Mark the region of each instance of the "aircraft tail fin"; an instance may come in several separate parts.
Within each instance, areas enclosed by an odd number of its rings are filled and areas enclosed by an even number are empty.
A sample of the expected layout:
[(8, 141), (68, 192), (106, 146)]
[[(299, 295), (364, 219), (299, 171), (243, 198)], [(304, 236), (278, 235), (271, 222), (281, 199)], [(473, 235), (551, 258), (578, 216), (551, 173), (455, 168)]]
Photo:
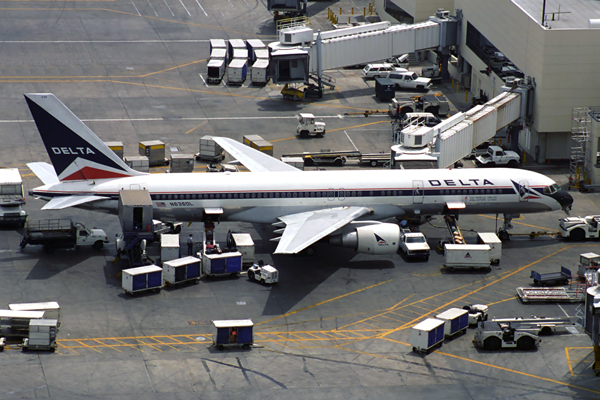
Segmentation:
[(103, 142), (69, 109), (55, 96), (50, 93), (37, 93), (24, 95), (39, 132), (46, 147), (49, 156), (59, 181), (71, 181), (105, 179), (143, 175), (145, 174), (134, 170), (128, 166)]

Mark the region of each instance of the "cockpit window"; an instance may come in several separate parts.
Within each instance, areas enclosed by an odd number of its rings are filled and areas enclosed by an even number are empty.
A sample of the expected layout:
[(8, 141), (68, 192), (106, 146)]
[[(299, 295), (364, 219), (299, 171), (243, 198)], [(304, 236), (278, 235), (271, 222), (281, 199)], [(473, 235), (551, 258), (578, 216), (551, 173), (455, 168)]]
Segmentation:
[(544, 188), (544, 194), (549, 195), (551, 195), (557, 192), (561, 188), (557, 185), (559, 184), (554, 183), (554, 184), (548, 186)]

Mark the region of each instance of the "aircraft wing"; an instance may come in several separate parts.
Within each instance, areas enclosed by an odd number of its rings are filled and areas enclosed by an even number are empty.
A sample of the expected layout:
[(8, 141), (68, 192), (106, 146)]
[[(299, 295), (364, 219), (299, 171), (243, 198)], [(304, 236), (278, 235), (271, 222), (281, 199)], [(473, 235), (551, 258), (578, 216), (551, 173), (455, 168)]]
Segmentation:
[(207, 138), (211, 138), (232, 156), (238, 160), (252, 172), (274, 172), (278, 171), (283, 172), (299, 172), (300, 170), (275, 158), (268, 155), (234, 140), (229, 138), (219, 137), (204, 137)]
[(371, 213), (371, 209), (364, 207), (351, 206), (326, 209), (301, 213), (278, 217), (286, 226), (274, 254), (294, 254), (298, 253), (307, 247), (352, 221), (360, 217)]
[(55, 210), (67, 208), (86, 203), (108, 199), (98, 196), (66, 196), (64, 197), (55, 197), (51, 199), (48, 203), (41, 208), (43, 210)]

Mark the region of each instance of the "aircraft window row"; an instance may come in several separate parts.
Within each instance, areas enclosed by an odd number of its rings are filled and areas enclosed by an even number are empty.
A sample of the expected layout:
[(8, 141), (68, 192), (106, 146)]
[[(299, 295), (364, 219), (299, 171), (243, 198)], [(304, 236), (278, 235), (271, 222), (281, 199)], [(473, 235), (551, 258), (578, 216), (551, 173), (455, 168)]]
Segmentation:
[(215, 193), (193, 194), (164, 194), (156, 196), (156, 200), (180, 200), (213, 199), (227, 199), (250, 198), (308, 198), (319, 197), (323, 198), (346, 197), (361, 197), (368, 194), (371, 197), (376, 195), (383, 196), (397, 196), (403, 193), (400, 191), (392, 190), (375, 192), (373, 191), (366, 192), (360, 191), (350, 191), (337, 190), (333, 191), (289, 192), (250, 193)]
[(447, 189), (445, 190), (441, 190), (443, 196), (444, 195), (468, 195), (489, 194), (501, 194), (501, 190), (493, 189), (450, 189), (452, 190)]

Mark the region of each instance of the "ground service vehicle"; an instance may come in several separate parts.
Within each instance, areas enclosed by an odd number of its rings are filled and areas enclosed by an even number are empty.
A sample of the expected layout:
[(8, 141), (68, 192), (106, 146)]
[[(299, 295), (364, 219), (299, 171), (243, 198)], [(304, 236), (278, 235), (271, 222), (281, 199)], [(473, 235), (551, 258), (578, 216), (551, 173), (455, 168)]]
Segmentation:
[(393, 71), (384, 76), (384, 77), (391, 80), (395, 83), (397, 88), (408, 89), (412, 89), (422, 91), (428, 91), (431, 87), (431, 79), (429, 78), (419, 77), (415, 72), (409, 71)]
[(476, 158), (476, 164), (479, 166), (509, 166), (513, 167), (518, 165), (520, 161), (520, 156), (516, 152), (508, 150), (504, 150), (498, 146), (489, 146), (487, 153)]
[(407, 228), (402, 228), (400, 231), (400, 238), (399, 245), (406, 255), (407, 258), (424, 258), (426, 261), (429, 257), (430, 253), (430, 248), (423, 233), (419, 232), (413, 232)]
[(403, 115), (409, 113), (424, 112), (436, 115), (448, 115), (450, 110), (450, 106), (446, 97), (442, 95), (424, 95), (412, 98), (393, 98), (389, 104), (389, 114), (393, 117), (398, 118)]
[(487, 305), (477, 304), (473, 304), (471, 305), (467, 305), (463, 306), (463, 309), (468, 311), (468, 315), (469, 325), (477, 325), (479, 321), (487, 321), (488, 317), (488, 311), (489, 307)]
[(0, 224), (17, 224), (24, 227), (27, 217), (27, 212), (21, 207), (26, 203), (23, 194), (22, 180), (19, 172), (17, 168), (0, 168)]
[(571, 271), (568, 269), (561, 266), (561, 271), (557, 272), (541, 274), (535, 271), (531, 271), (531, 277), (534, 281), (534, 285), (539, 286), (549, 286), (564, 285), (568, 285), (571, 279)]
[(362, 72), (363, 77), (369, 79), (373, 79), (387, 76), (391, 72), (408, 72), (407, 68), (398, 68), (390, 63), (380, 63), (378, 64), (369, 64), (365, 66)]
[(278, 282), (278, 270), (270, 265), (263, 265), (262, 260), (257, 264), (252, 265), (248, 270), (248, 278), (257, 282), (264, 284), (272, 284)]
[(296, 134), (303, 138), (310, 136), (323, 137), (326, 132), (326, 124), (323, 122), (315, 122), (315, 115), (308, 113), (301, 113), (297, 115), (298, 122)]
[(281, 93), (284, 99), (298, 101), (304, 98), (305, 94), (304, 91), (289, 84), (285, 84), (282, 89)]
[(43, 245), (46, 252), (51, 252), (59, 248), (73, 248), (84, 245), (89, 245), (98, 250), (102, 249), (105, 243), (109, 242), (107, 235), (102, 229), (88, 229), (80, 223), (74, 222), (70, 219), (67, 218), (63, 219), (53, 219), (28, 221), (22, 236), (20, 244), (21, 249), (25, 248), (27, 244), (34, 245)]
[(591, 216), (579, 217), (567, 217), (559, 219), (559, 228), (561, 236), (575, 241), (579, 241), (590, 238), (598, 238), (600, 235), (600, 215), (589, 215)]
[(535, 333), (538, 329), (530, 329), (511, 326), (511, 323), (483, 322), (479, 322), (473, 342), (478, 346), (490, 351), (494, 351), (503, 348), (517, 348), (521, 350), (530, 350), (538, 346), (541, 340)]

